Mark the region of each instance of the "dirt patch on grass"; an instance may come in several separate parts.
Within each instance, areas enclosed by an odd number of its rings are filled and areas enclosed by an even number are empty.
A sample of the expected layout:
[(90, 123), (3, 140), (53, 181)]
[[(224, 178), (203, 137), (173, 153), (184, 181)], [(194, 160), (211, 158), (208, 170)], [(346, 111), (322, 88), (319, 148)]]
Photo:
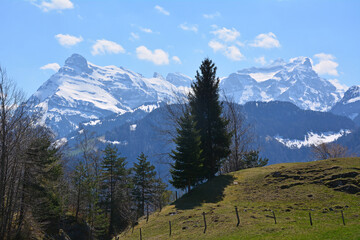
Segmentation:
[(321, 184), (333, 189), (339, 191), (345, 192), (351, 194), (356, 194), (360, 192), (360, 168), (343, 169), (338, 166), (334, 166), (329, 168), (322, 167), (318, 167), (315, 169), (307, 167), (305, 168), (300, 168), (292, 170), (276, 171), (269, 174), (265, 176), (265, 185), (272, 184), (278, 184), (281, 189), (287, 189), (291, 188), (295, 186), (306, 184)]

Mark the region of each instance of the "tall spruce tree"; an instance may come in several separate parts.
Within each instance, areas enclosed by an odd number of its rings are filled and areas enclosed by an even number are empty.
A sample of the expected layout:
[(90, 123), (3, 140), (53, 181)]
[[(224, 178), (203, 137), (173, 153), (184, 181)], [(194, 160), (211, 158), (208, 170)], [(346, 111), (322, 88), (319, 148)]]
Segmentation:
[(41, 138), (34, 139), (30, 145), (26, 153), (28, 166), (31, 165), (31, 168), (27, 170), (26, 177), (26, 181), (23, 190), (28, 193), (28, 197), (24, 199), (30, 207), (31, 214), (35, 219), (45, 233), (50, 234), (54, 234), (58, 231), (61, 213), (62, 213), (62, 209), (59, 192), (60, 187), (59, 184), (60, 180), (63, 175), (63, 169), (60, 160), (61, 157), (57, 149), (52, 146), (49, 135)]
[(120, 191), (126, 191), (124, 184), (127, 181), (125, 180), (128, 176), (128, 170), (125, 168), (126, 162), (125, 163), (126, 157), (119, 157), (118, 150), (114, 145), (108, 144), (104, 151), (104, 157), (102, 167), (103, 171), (102, 176), (103, 181), (104, 201), (104, 206), (107, 213), (108, 211), (110, 216), (109, 225), (109, 235), (113, 234), (127, 226), (120, 226), (125, 223), (116, 217), (120, 215), (117, 212), (117, 206), (116, 202), (123, 199), (119, 199)]
[(179, 121), (179, 128), (177, 128), (177, 136), (174, 140), (176, 147), (176, 151), (173, 150), (170, 155), (175, 161), (170, 172), (173, 179), (169, 182), (175, 187), (181, 189), (186, 189), (190, 192), (191, 187), (198, 183), (201, 179), (203, 175), (203, 159), (201, 155), (202, 151), (200, 147), (201, 143), (200, 138), (199, 131), (195, 129), (195, 123), (192, 117), (188, 111), (186, 111)]
[(205, 178), (209, 179), (213, 178), (218, 171), (220, 166), (221, 160), (227, 157), (230, 152), (229, 148), (231, 139), (231, 134), (227, 132), (226, 126), (227, 128), (228, 121), (222, 117), (222, 105), (219, 100), (219, 78), (216, 77), (216, 68), (214, 63), (210, 59), (206, 58), (202, 63), (200, 67), (200, 74), (197, 70), (196, 80), (192, 85), (192, 93), (189, 94), (189, 101), (191, 109), (191, 113), (196, 123), (196, 127), (199, 131), (201, 142), (202, 156), (204, 159)]
[(155, 167), (147, 160), (147, 155), (146, 157), (142, 152), (138, 158), (137, 157), (138, 162), (134, 164), (134, 173), (133, 182), (134, 186), (132, 191), (135, 203), (137, 204), (137, 213), (138, 217), (145, 215), (145, 205), (151, 205), (153, 201), (154, 191), (155, 191), (156, 177)]

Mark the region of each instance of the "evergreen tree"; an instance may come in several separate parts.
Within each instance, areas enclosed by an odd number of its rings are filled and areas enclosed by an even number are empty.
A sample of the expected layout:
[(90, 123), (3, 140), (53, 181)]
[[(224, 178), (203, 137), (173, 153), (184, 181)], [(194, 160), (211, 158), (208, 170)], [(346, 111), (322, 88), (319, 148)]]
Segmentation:
[(144, 215), (145, 211), (145, 206), (151, 204), (153, 199), (154, 191), (156, 180), (156, 175), (155, 168), (147, 159), (147, 155), (146, 157), (142, 152), (138, 158), (137, 157), (138, 162), (134, 164), (133, 191), (132, 191), (135, 203), (137, 204), (137, 216), (139, 217)]
[(252, 150), (244, 154), (243, 159), (244, 164), (242, 165), (246, 166), (243, 168), (250, 168), (261, 167), (267, 165), (268, 161), (268, 159), (266, 158), (260, 158), (259, 155), (259, 151), (255, 150)]
[(121, 191), (126, 191), (126, 184), (124, 187), (125, 180), (128, 176), (128, 172), (125, 167), (126, 163), (125, 160), (126, 158), (118, 156), (118, 151), (116, 147), (108, 143), (104, 151), (104, 157), (102, 167), (103, 171), (102, 175), (104, 195), (105, 195), (104, 206), (107, 213), (108, 211), (110, 215), (109, 226), (109, 235), (116, 233), (117, 230), (121, 230), (126, 226), (120, 226), (121, 229), (117, 229), (120, 228), (115, 225), (124, 225), (124, 221), (121, 223), (115, 221), (117, 209), (117, 202), (122, 200), (119, 196), (121, 193)]
[(221, 160), (227, 157), (230, 152), (229, 148), (231, 139), (231, 134), (227, 132), (226, 126), (227, 128), (228, 121), (222, 117), (222, 105), (219, 100), (219, 78), (216, 77), (216, 68), (214, 63), (209, 59), (205, 59), (200, 66), (200, 74), (197, 70), (196, 81), (192, 85), (192, 93), (189, 94), (189, 101), (191, 109), (191, 113), (196, 123), (196, 127), (199, 131), (201, 143), (202, 155), (204, 162), (205, 177), (209, 179), (213, 178), (218, 171), (220, 166)]
[(203, 173), (203, 159), (201, 155), (202, 152), (200, 147), (201, 143), (200, 138), (199, 131), (195, 129), (195, 124), (189, 112), (185, 112), (184, 116), (180, 118), (179, 123), (179, 128), (177, 128), (177, 136), (174, 141), (176, 144), (176, 151), (173, 150), (171, 156), (175, 161), (170, 171), (172, 178), (170, 182), (174, 187), (182, 189), (186, 189), (186, 187), (189, 192), (192, 185), (193, 186), (201, 180)]
[(63, 169), (60, 160), (60, 155), (57, 148), (52, 147), (49, 137), (41, 137), (43, 138), (38, 138), (32, 141), (26, 153), (27, 157), (27, 163), (31, 165), (31, 169), (27, 169), (24, 188), (24, 191), (28, 193), (28, 198), (26, 198), (27, 203), (30, 207), (31, 213), (35, 218), (38, 223), (47, 234), (53, 234), (57, 233), (59, 227), (59, 223), (62, 211), (62, 207), (60, 199), (59, 189), (60, 189), (59, 183), (63, 175)]

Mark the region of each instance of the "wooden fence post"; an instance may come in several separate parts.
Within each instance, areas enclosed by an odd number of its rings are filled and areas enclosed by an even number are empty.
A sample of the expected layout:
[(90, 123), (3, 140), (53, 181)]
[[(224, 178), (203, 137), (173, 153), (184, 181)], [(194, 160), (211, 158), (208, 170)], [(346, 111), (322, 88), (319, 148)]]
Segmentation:
[(342, 209), (341, 211), (342, 217), (343, 225), (345, 225), (344, 215)]
[(202, 233), (205, 233), (207, 228), (206, 220), (205, 216), (205, 212), (203, 212), (204, 228), (204, 232)]
[(148, 222), (149, 216), (149, 208), (147, 203), (147, 213), (146, 222)]
[(237, 219), (237, 225), (236, 226), (238, 227), (240, 223), (240, 220), (238, 212), (237, 206), (235, 206), (235, 210)]
[(171, 221), (169, 221), (169, 236), (171, 236)]
[(142, 229), (140, 227), (140, 240), (142, 240)]
[(309, 216), (311, 227), (313, 224), (311, 214), (311, 212), (309, 212)]
[(275, 213), (276, 212), (272, 211), (275, 223), (276, 224), (277, 224), (276, 215), (275, 217)]

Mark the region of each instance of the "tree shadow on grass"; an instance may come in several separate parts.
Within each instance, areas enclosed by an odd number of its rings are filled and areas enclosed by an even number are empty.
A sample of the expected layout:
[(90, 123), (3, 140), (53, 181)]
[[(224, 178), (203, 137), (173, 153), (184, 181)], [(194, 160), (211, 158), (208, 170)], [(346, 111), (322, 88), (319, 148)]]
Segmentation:
[(193, 189), (188, 193), (181, 197), (181, 198), (174, 202), (175, 208), (181, 210), (192, 209), (199, 206), (203, 203), (216, 203), (222, 200), (224, 196), (224, 191), (226, 187), (234, 181), (234, 177), (230, 175), (221, 175)]

